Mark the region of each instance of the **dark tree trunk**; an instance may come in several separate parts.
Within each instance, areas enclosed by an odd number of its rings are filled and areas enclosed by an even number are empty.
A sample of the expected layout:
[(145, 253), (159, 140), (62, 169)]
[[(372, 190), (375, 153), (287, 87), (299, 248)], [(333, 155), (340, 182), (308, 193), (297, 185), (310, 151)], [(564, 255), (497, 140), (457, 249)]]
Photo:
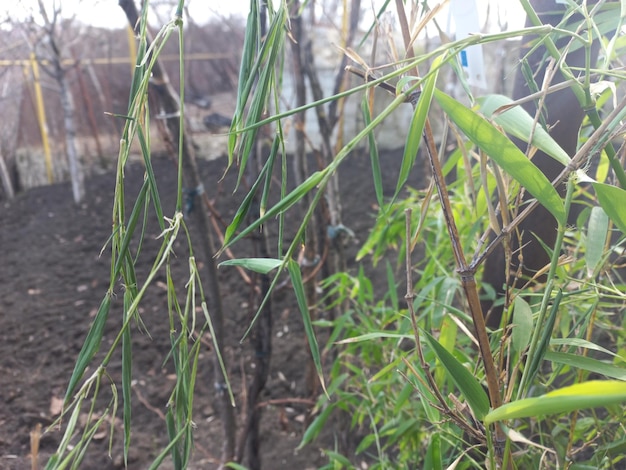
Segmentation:
[[(507, 296), (507, 284), (513, 281), (513, 275), (521, 273), (524, 279), (532, 278), (535, 274), (550, 262), (550, 257), (538, 239), (550, 248), (555, 244), (557, 233), (557, 222), (548, 210), (540, 205), (518, 226), (517, 233), (512, 234), (510, 242), (510, 250), (512, 254), (509, 265), (511, 276), (507, 279), (507, 262), (504, 248), (501, 245), (486, 259), (482, 283), (491, 285), (496, 293), (496, 299)], [(557, 143), (571, 156), (575, 155), (578, 139), (578, 133), (585, 114), (572, 90), (568, 88), (547, 95), (542, 111), (545, 115), (550, 134)], [(561, 22), (566, 6), (555, 3), (555, 0), (532, 0), (531, 4), (543, 22), (554, 26)], [(563, 170), (563, 166), (551, 157), (541, 151), (537, 151), (532, 160), (551, 182)], [(538, 47), (527, 59), (540, 88), (548, 67), (545, 47)], [(492, 328), (497, 328), (500, 324), (503, 312), (502, 305), (493, 306), (492, 301), (482, 300), (482, 310), (487, 316), (487, 325)], [(515, 100), (525, 97), (531, 93), (519, 67), (515, 79), (513, 96)], [(585, 49), (581, 48), (567, 55), (566, 62), (570, 67), (585, 67)], [(538, 111), (536, 101), (529, 101), (522, 106), (533, 117)], [(563, 75), (558, 70), (551, 83), (552, 85), (565, 81)], [(529, 51), (528, 45), (520, 50), (520, 58), (525, 58)], [(522, 151), (527, 151), (527, 142), (515, 141)], [(599, 45), (595, 44), (592, 53), (592, 65), (597, 55)], [(522, 199), (522, 204), (531, 199), (531, 195), (526, 192)], [(563, 196), (566, 186), (561, 185), (555, 189)], [(531, 44), (532, 38), (524, 37), (524, 44)], [(580, 17), (572, 17), (571, 21), (580, 21)], [(565, 43), (557, 43), (557, 47), (563, 47)], [(538, 281), (542, 282), (545, 278), (540, 276)]]

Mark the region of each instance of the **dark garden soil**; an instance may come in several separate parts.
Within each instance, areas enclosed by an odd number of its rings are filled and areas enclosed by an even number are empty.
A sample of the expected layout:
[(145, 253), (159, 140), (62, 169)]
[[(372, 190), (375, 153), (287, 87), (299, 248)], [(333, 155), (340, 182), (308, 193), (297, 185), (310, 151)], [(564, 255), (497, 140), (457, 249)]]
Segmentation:
[[(66, 183), (30, 189), (10, 201), (0, 200), (0, 469), (31, 469), (30, 435), (40, 424), (44, 430), (54, 422), (78, 352), (108, 286), (110, 271), (107, 248), (100, 254), (110, 235), (114, 177), (113, 172), (88, 178), (86, 202), (77, 207), (72, 201), (70, 185)], [(290, 288), (278, 292), (274, 306), (273, 352), (269, 379), (263, 397), (262, 440), (263, 469), (314, 469), (326, 463), (320, 446), (334, 446), (333, 429), (327, 431), (320, 441), (297, 451), (311, 407), (307, 404), (304, 383), (306, 357), (303, 326)], [(146, 469), (168, 440), (163, 414), (174, 383), (172, 362), (166, 359), (170, 348), (165, 275), (161, 272), (139, 311), (149, 336), (141, 327), (133, 326), (133, 355), (132, 438), (128, 469)], [(249, 341), (238, 343), (250, 320), (249, 289), (233, 268), (221, 268), (220, 273), (225, 309), (226, 357), (239, 409), (243, 400), (242, 383), (249, 383), (253, 351)], [(347, 247), (350, 270), (357, 271), (354, 255), (373, 224), (375, 200), (368, 154), (353, 154), (340, 171), (345, 225), (354, 230), (357, 239)], [(214, 469), (221, 447), (221, 427), (212, 406), (212, 365), (208, 345), (202, 351), (195, 403), (195, 448), (190, 469)], [(225, 168), (225, 158), (201, 163), (201, 173), (209, 194), (225, 221), (231, 220), (241, 199), (241, 191), (232, 196), (234, 171), (220, 185), (216, 183)], [(111, 455), (107, 430), (97, 434), (80, 469), (122, 469), (122, 420), (115, 420)], [(175, 166), (169, 159), (155, 157), (154, 164), (165, 213), (172, 215), (176, 190)], [(146, 277), (159, 244), (157, 225), (150, 223), (138, 271), (139, 280)], [(107, 349), (119, 329), (123, 288), (118, 284), (101, 351)], [(63, 434), (56, 428), (42, 434), (39, 452), (39, 469), (58, 445)], [(385, 154), (383, 165), (386, 191), (394, 189), (402, 152)], [(182, 238), (171, 270), (182, 291), (188, 278), (188, 265)], [(134, 162), (125, 172), (129, 196), (136, 193), (143, 179), (143, 165)], [(120, 352), (107, 368), (110, 376), (119, 386), (121, 374)], [(238, 257), (246, 255), (246, 240), (233, 250)], [(160, 468), (173, 468), (167, 460)], [(387, 284), (384, 275), (380, 279), (381, 286)]]

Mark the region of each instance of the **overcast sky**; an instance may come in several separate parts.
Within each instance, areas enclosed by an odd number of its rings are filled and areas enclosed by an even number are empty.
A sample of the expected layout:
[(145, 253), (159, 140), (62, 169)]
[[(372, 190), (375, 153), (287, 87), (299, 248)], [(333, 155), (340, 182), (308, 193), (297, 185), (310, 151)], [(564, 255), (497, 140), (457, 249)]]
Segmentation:
[[(52, 11), (54, 5), (60, 5), (63, 17), (73, 17), (84, 23), (99, 27), (120, 28), (126, 26), (126, 17), (118, 4), (118, 0), (42, 0), (48, 11)], [(203, 23), (212, 17), (227, 16), (234, 14), (245, 15), (248, 10), (249, 0), (186, 0), (190, 13), (196, 22)], [(13, 19), (20, 19), (29, 16), (29, 11), (38, 11), (38, 0), (0, 0), (0, 11), (7, 11)], [(174, 11), (167, 6), (160, 9), (165, 18), (170, 19), (169, 11)], [(156, 5), (164, 1), (154, 0), (150, 5)]]
[[(73, 16), (80, 21), (94, 26), (118, 28), (126, 26), (126, 20), (122, 11), (118, 6), (118, 0), (43, 0), (44, 5), (51, 10), (54, 4), (62, 5), (63, 16)], [(221, 16), (240, 15), (245, 17), (249, 6), (249, 0), (186, 0), (190, 13), (196, 23), (204, 23), (212, 17), (217, 18)], [(487, 4), (491, 3), (490, 17), (494, 18), (498, 13), (509, 21), (509, 28), (517, 28), (523, 26), (524, 14), (517, 0), (476, 0), (480, 17), (483, 21), (487, 14)], [(37, 0), (0, 0), (0, 11), (8, 11), (11, 17), (18, 20), (28, 15), (28, 10), (38, 10)], [(372, 0), (363, 2), (364, 8), (373, 5), (376, 9), (382, 4), (384, 0)], [(448, 14), (445, 8), (440, 15), (441, 26), (446, 27)], [(170, 18), (170, 8), (161, 8), (163, 21)], [(152, 5), (162, 4), (165, 0), (151, 0)], [(436, 5), (438, 1), (429, 1), (430, 6)], [(465, 3), (472, 0), (464, 0)]]

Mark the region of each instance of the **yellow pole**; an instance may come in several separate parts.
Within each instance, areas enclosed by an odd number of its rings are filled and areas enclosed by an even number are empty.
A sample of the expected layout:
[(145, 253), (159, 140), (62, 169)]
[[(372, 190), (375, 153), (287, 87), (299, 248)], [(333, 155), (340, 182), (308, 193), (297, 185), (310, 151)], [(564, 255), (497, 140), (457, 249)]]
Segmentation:
[(34, 52), (31, 52), (30, 59), (30, 63), (33, 74), (37, 112), (37, 116), (41, 134), (43, 148), (47, 174), (49, 183), (53, 183), (54, 179), (52, 168), (51, 152), (49, 144), (46, 120), (44, 103), (41, 88), (38, 64)]
[(131, 69), (131, 77), (134, 76), (136, 64), (137, 57), (137, 53), (135, 37), (134, 31), (129, 25), (127, 28), (127, 33), (129, 49), (129, 53)]

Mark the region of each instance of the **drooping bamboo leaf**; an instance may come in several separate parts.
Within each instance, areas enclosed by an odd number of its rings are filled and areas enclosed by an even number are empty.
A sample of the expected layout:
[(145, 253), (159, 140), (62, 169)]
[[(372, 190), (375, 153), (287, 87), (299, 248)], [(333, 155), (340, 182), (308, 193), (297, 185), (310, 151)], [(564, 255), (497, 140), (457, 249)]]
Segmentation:
[(320, 383), (325, 393), (327, 393), (321, 363), (321, 357), (314, 329), (311, 321), (309, 309), (307, 303), (304, 287), (299, 265), (295, 260), (290, 260), (287, 266), (290, 277), (302, 317), (306, 335), (312, 357)]
[[(368, 139), (373, 179), (375, 192), (379, 208), (384, 208), (382, 177), (378, 149), (373, 128), (368, 134)], [(365, 95), (362, 101), (362, 112), (365, 124), (368, 127), (371, 123), (370, 109), (368, 104), (367, 95)]]
[(262, 217), (266, 211), (269, 198), (275, 161), (280, 149), (283, 144), (282, 136), (282, 132), (279, 131), (275, 137), (269, 155), (261, 173), (263, 173), (265, 179), (259, 207), (259, 217)]
[(67, 404), (79, 381), (82, 377), (87, 367), (98, 350), (100, 346), (109, 312), (111, 299), (108, 293), (102, 301), (95, 318), (79, 354), (71, 377), (69, 382), (64, 400)]
[(302, 448), (306, 445), (311, 442), (319, 435), (335, 406), (334, 404), (330, 404), (330, 405), (323, 409), (321, 413), (316, 417), (306, 430), (304, 434), (301, 442), (298, 447), (298, 450)]
[(287, 210), (299, 201), (310, 191), (322, 181), (328, 169), (321, 171), (317, 171), (312, 174), (302, 183), (290, 193), (283, 198), (275, 205), (268, 210), (266, 214), (253, 222), (245, 229), (241, 231), (238, 235), (234, 235), (229, 238), (225, 238), (222, 250), (231, 245), (238, 240), (244, 237), (262, 225), (271, 218)]
[(541, 171), (505, 136), (484, 118), (475, 112), (439, 90), (435, 90), (434, 95), (443, 110), (471, 141), (481, 149), (505, 171), (516, 180), (561, 222), (565, 222), (566, 216), (563, 201), (555, 189)]
[(550, 345), (562, 345), (588, 349), (597, 351), (602, 352), (613, 357), (621, 359), (621, 356), (595, 343), (585, 340), (581, 338), (554, 338), (550, 340)]
[(425, 339), (436, 355), (454, 383), (464, 396), (477, 419), (482, 420), (489, 411), (490, 403), (485, 391), (474, 375), (466, 368), (432, 336), (427, 332), (423, 332)]
[(599, 203), (608, 216), (623, 233), (626, 234), (626, 212), (624, 209), (626, 206), (626, 190), (608, 184), (596, 183), (592, 183), (593, 186), (597, 194)]
[(488, 413), (484, 419), (484, 423), (488, 425), (498, 421), (530, 417), (535, 417), (565, 413), (588, 408), (602, 407), (625, 402), (626, 398), (626, 382), (618, 381), (590, 381), (565, 387), (536, 398), (523, 399), (508, 403)]
[(541, 150), (565, 166), (571, 160), (569, 156), (542, 126), (534, 125), (534, 119), (520, 106), (513, 107), (493, 117), (493, 113), (503, 106), (507, 106), (513, 102), (510, 98), (502, 95), (492, 94), (476, 99), (480, 106), (481, 113), (487, 117), (492, 119), (508, 133), (526, 142), (528, 142), (532, 134), (532, 145)]
[(608, 233), (608, 225), (609, 219), (602, 207), (596, 206), (591, 209), (591, 211), (588, 223), (585, 252), (585, 259), (588, 275), (592, 276), (603, 257), (606, 240)]
[(626, 381), (626, 367), (621, 367), (596, 359), (576, 354), (549, 351), (545, 355), (545, 359), (557, 363), (567, 365), (580, 369), (586, 370), (606, 376), (606, 377)]
[(257, 179), (247, 193), (238, 209), (232, 221), (227, 227), (224, 235), (225, 241), (230, 239), (238, 229), (248, 213), (252, 205), (257, 194), (258, 189), (262, 181), (264, 176), (267, 176), (269, 161), (269, 159), (259, 173)]
[(423, 88), (413, 114), (405, 146), (399, 177), (393, 199), (395, 199), (408, 179), (410, 171), (414, 166), (415, 161), (422, 138), (425, 124), (431, 104), (439, 69), (441, 65), (441, 56), (435, 58), (431, 67), (432, 74), (425, 80)]
[[(258, 79), (248, 114), (245, 124), (247, 128), (257, 123), (265, 110), (272, 84), (275, 79), (275, 64), (283, 47), (285, 36), (282, 31), (285, 26), (287, 8), (280, 8), (272, 19), (268, 32), (263, 42), (259, 57), (264, 63)], [(249, 155), (253, 147), (258, 129), (255, 127), (243, 133), (240, 149), (240, 167), (237, 185), (239, 184), (246, 166)]]
[(249, 270), (263, 274), (267, 274), (281, 265), (283, 261), (279, 259), (263, 258), (244, 258), (240, 259), (234, 259), (221, 262), (218, 267), (227, 266), (240, 266)]

